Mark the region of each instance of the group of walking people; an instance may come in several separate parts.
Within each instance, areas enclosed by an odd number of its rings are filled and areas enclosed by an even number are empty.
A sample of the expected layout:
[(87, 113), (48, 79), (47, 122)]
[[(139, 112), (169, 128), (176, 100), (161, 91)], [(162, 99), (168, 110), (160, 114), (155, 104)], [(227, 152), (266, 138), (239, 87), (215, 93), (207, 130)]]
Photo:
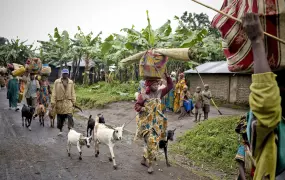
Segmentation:
[[(73, 81), (69, 79), (69, 69), (63, 69), (61, 77), (54, 82), (54, 87), (52, 89), (48, 80), (48, 76), (40, 76), (36, 74), (27, 72), (20, 77), (14, 76), (11, 73), (9, 76), (7, 86), (7, 98), (9, 101), (9, 109), (17, 111), (19, 110), (18, 103), (28, 104), (27, 105), (36, 109), (39, 105), (43, 105), (46, 113), (48, 109), (57, 113), (57, 118), (57, 127), (59, 130), (59, 135), (62, 135), (63, 126), (66, 119), (68, 120), (68, 129), (72, 128), (74, 124), (72, 116), (76, 100), (75, 89)], [(34, 117), (37, 117), (36, 111)]]
[(19, 110), (18, 105), (18, 103), (25, 103), (29, 106), (36, 108), (37, 104), (42, 104), (47, 108), (48, 108), (50, 101), (51, 89), (48, 80), (46, 76), (41, 76), (41, 80), (36, 74), (30, 73), (25, 73), (23, 76), (19, 77), (11, 75), (9, 75), (8, 83), (7, 88), (7, 98), (9, 101), (9, 109), (13, 109), (17, 111)]

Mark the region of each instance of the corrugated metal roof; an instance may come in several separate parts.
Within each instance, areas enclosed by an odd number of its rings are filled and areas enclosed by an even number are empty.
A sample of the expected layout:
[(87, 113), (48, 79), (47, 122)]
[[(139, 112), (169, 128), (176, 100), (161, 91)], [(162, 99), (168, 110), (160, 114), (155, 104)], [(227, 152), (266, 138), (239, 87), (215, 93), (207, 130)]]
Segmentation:
[[(216, 62), (208, 62), (198, 66), (195, 68), (197, 69), (199, 73), (233, 73), (228, 70), (228, 66), (226, 61), (220, 61)], [(195, 70), (190, 69), (190, 70), (185, 71), (184, 73), (197, 73), (197, 71)]]

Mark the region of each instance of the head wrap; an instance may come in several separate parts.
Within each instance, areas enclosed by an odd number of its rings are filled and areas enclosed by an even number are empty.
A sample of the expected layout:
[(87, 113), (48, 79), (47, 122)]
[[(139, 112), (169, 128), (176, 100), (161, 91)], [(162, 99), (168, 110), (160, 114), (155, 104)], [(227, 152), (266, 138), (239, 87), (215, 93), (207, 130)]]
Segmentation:
[(183, 89), (188, 89), (188, 87), (189, 86), (185, 85), (184, 84)]
[(207, 84), (205, 84), (204, 87), (209, 87), (209, 85)]
[(69, 70), (67, 69), (62, 69), (61, 73), (64, 74), (69, 74)]
[(153, 84), (158, 82), (158, 80), (146, 80), (145, 82), (146, 94), (149, 94), (151, 90), (150, 91), (150, 86), (154, 85)]

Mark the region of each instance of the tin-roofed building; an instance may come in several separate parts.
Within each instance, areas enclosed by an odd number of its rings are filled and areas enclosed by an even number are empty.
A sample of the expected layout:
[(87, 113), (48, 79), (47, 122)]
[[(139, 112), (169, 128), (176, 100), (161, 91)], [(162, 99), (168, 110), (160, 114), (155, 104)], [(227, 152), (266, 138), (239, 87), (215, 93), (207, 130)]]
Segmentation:
[[(228, 66), (226, 61), (220, 61), (216, 62), (208, 62), (197, 67), (196, 68), (201, 76), (205, 84), (209, 84), (213, 97), (218, 100), (226, 103), (243, 104), (248, 104), (248, 99), (250, 92), (249, 88), (251, 83), (251, 74), (245, 73), (233, 73), (228, 70)], [(194, 93), (196, 87), (199, 86), (203, 88), (202, 83), (196, 70), (189, 70), (185, 72), (186, 78), (188, 86), (189, 84), (191, 93)]]

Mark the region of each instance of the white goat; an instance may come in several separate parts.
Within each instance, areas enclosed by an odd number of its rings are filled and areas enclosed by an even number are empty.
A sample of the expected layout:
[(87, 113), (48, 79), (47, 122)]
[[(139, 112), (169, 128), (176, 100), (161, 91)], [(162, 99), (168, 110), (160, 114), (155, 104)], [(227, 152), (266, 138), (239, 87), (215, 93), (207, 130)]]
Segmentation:
[(102, 143), (108, 146), (110, 151), (111, 157), (109, 157), (109, 161), (113, 161), (113, 165), (114, 169), (117, 169), (117, 167), (115, 159), (113, 147), (114, 147), (116, 141), (122, 140), (123, 131), (124, 127), (125, 124), (120, 127), (112, 128), (104, 124), (102, 124), (98, 123), (99, 120), (98, 115), (96, 118), (94, 134), (95, 150), (95, 157), (98, 157), (99, 153), (99, 143)]
[(81, 150), (82, 146), (86, 145), (88, 149), (90, 147), (90, 143), (92, 139), (91, 135), (90, 137), (84, 137), (83, 134), (77, 132), (73, 129), (70, 129), (69, 134), (68, 132), (67, 149), (68, 155), (70, 158), (70, 153), (71, 145), (77, 146), (77, 148), (79, 152), (79, 160), (82, 160), (81, 154), (82, 156), (82, 152)]

